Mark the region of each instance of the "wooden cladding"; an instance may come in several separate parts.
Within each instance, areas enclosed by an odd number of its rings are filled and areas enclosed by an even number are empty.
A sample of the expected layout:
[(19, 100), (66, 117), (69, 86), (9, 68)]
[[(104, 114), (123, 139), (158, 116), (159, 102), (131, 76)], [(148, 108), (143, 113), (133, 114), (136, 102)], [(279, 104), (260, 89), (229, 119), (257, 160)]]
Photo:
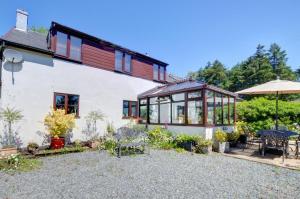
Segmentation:
[[(80, 38), (80, 35), (74, 35), (82, 40), (81, 49), (81, 58), (80, 63), (97, 68), (112, 71), (116, 71), (115, 62), (115, 51), (118, 50), (115, 46), (109, 46), (102, 42), (97, 41), (86, 38)], [(128, 54), (131, 58), (131, 66), (130, 70), (122, 70), (118, 72), (120, 72), (129, 75), (149, 80), (153, 80), (163, 82), (165, 82), (166, 74), (162, 75), (157, 79), (153, 79), (153, 65), (155, 61), (151, 61), (154, 60), (145, 56), (145, 59), (143, 56), (134, 54)], [(58, 30), (54, 29), (53, 31), (52, 29), (51, 49), (55, 51), (57, 50), (57, 43), (58, 39), (57, 36), (57, 32), (61, 32), (72, 36), (72, 32), (63, 30), (63, 31)], [(58, 53), (55, 53), (55, 56), (59, 58), (63, 58), (67, 60), (73, 61), (77, 61), (79, 60), (69, 59), (69, 56), (63, 56)], [(164, 71), (166, 70), (166, 66), (161, 66)], [(68, 47), (70, 44), (70, 39), (68, 39)], [(67, 50), (67, 55), (70, 55), (69, 50)], [(121, 52), (126, 53), (121, 50)], [(70, 49), (69, 46), (67, 49)], [(70, 36), (67, 38), (71, 38)], [(157, 72), (160, 73), (160, 71)]]

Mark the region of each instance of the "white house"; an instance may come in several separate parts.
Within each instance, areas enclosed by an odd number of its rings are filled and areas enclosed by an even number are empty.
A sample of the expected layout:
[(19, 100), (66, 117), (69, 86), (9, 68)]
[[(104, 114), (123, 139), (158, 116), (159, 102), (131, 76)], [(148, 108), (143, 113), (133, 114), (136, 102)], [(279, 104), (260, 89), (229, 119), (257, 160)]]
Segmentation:
[[(73, 131), (73, 139), (84, 139), (82, 132), (85, 127), (85, 117), (90, 111), (100, 110), (104, 113), (106, 122), (98, 123), (104, 134), (107, 122), (111, 122), (117, 128), (128, 123), (130, 118), (140, 117), (142, 123), (147, 123), (151, 126), (168, 124), (168, 127), (177, 132), (196, 133), (202, 134), (207, 137), (211, 137), (213, 127), (218, 126), (231, 127), (235, 121), (235, 94), (197, 82), (189, 80), (167, 84), (167, 63), (79, 31), (53, 21), (47, 35), (28, 30), (28, 15), (25, 11), (17, 10), (17, 21), (15, 26), (0, 39), (1, 79), (0, 91), (1, 95), (0, 105), (2, 108), (11, 107), (21, 110), (24, 117), (20, 123), (18, 131), (24, 147), (30, 140), (41, 144), (43, 140), (41, 133), (46, 131), (43, 122), (45, 115), (53, 108), (63, 108), (68, 113), (75, 113), (77, 126)], [(14, 63), (2, 54), (10, 48), (22, 56), (22, 62)], [(174, 93), (182, 92), (185, 94), (175, 96)]]

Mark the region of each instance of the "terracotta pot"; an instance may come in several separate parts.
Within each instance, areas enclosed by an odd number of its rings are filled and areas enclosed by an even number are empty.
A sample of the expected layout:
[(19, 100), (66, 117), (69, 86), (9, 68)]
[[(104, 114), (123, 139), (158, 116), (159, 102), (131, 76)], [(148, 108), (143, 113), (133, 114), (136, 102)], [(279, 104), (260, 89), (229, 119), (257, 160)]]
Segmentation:
[(50, 148), (53, 149), (59, 149), (64, 148), (65, 142), (65, 138), (61, 137), (57, 138), (53, 137), (51, 137), (51, 141)]
[(5, 158), (13, 154), (17, 154), (17, 148), (15, 147), (8, 147), (10, 148), (6, 148), (0, 149), (0, 159), (3, 158)]

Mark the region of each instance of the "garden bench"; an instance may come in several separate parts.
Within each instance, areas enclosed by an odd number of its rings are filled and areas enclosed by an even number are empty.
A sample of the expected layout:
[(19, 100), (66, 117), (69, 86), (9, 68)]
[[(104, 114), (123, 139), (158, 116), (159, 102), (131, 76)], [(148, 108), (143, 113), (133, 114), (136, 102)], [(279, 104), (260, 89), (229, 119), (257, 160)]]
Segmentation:
[(142, 148), (141, 152), (142, 151), (144, 153), (146, 148), (148, 148), (148, 155), (149, 153), (149, 147), (147, 141), (148, 136), (147, 135), (144, 131), (132, 129), (127, 127), (120, 127), (114, 134), (114, 138), (116, 141), (117, 145), (116, 150), (117, 148), (117, 156), (120, 157), (121, 157), (122, 149), (126, 148), (126, 149), (130, 148), (134, 148), (134, 149), (138, 148)]

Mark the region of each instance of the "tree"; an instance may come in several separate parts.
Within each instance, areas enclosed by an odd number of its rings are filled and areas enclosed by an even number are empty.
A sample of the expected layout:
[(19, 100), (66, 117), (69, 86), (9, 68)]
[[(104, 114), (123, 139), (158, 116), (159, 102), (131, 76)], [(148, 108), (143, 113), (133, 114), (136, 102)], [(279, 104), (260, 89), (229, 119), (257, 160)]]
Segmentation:
[(204, 68), (200, 68), (197, 72), (193, 73), (189, 73), (192, 77), (193, 78), (207, 83), (213, 85), (217, 86), (221, 88), (228, 88), (229, 84), (227, 72), (227, 70), (223, 64), (220, 61), (216, 60), (213, 63), (209, 62), (207, 64)]
[(296, 79), (296, 75), (287, 64), (287, 59), (288, 61), (287, 55), (285, 50), (281, 50), (281, 48), (278, 44), (274, 43), (270, 45), (270, 47), (267, 54), (269, 58), (270, 64), (272, 65), (274, 73), (274, 75), (278, 76), (281, 79), (291, 80), (295, 80)]
[(46, 28), (42, 26), (37, 27), (33, 26), (31, 27), (31, 31), (40, 33), (46, 35), (48, 34), (49, 30)]

